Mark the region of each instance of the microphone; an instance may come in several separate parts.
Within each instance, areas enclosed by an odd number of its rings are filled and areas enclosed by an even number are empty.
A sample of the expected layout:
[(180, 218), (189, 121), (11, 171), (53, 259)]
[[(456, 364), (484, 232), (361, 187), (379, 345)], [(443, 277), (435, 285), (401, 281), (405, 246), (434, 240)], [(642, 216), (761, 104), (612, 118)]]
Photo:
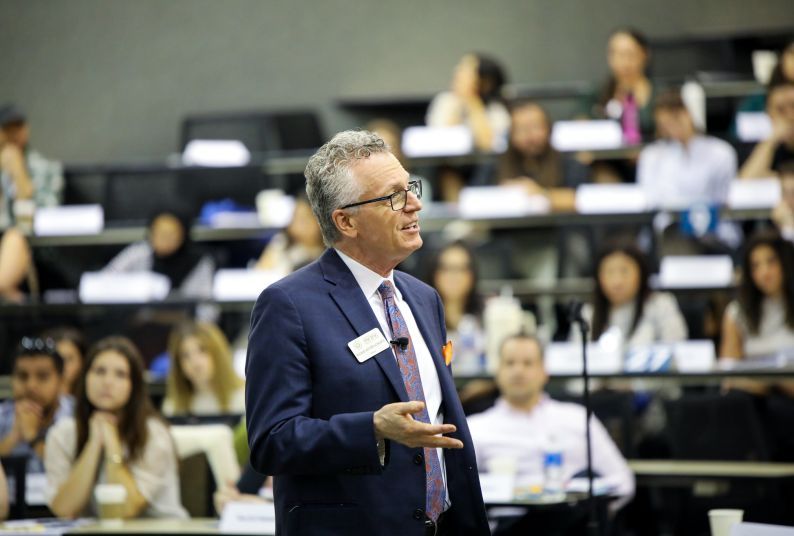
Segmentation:
[(569, 303), (567, 308), (568, 312), (568, 320), (571, 324), (578, 323), (583, 330), (588, 331), (589, 329), (588, 323), (582, 314), (583, 302), (580, 300), (573, 299)]
[(399, 337), (395, 340), (393, 340), (389, 341), (391, 345), (397, 345), (401, 350), (405, 350), (408, 346), (409, 345), (409, 341), (408, 337)]

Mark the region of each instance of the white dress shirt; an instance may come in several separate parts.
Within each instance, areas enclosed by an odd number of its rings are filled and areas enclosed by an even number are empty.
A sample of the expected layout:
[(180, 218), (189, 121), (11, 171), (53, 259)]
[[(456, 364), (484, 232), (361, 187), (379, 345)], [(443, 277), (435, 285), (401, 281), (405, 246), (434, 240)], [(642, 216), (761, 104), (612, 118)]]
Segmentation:
[[(392, 340), (391, 328), (386, 317), (385, 306), (377, 288), (386, 280), (390, 281), (395, 291), (395, 303), (404, 318), (415, 352), (428, 414), (432, 424), (436, 425), (444, 423), (444, 416), (441, 409), (442, 401), (442, 395), (439, 377), (433, 360), (426, 343), (423, 338), (410, 307), (403, 297), (393, 278), (393, 271), (385, 278), (345, 254), (337, 249), (337, 253), (350, 270), (368, 302), (376, 318), (387, 341)], [(439, 448), (437, 451), (446, 490), (446, 476), (443, 449)], [(447, 489), (447, 506), (450, 503)]]
[(715, 204), (724, 204), (727, 200), (730, 182), (737, 177), (737, 158), (735, 150), (727, 142), (711, 136), (695, 135), (686, 146), (676, 141), (664, 140), (656, 141), (642, 150), (639, 158), (637, 170), (637, 182), (646, 194), (649, 201), (655, 208), (672, 209), (686, 209), (698, 203)]
[[(480, 471), (487, 472), (490, 459), (507, 457), (515, 459), (517, 463), (516, 486), (526, 486), (543, 481), (543, 465), (544, 453), (552, 439), (562, 453), (564, 477), (566, 481), (587, 468), (585, 433), (585, 408), (581, 405), (556, 401), (544, 394), (538, 404), (530, 412), (514, 408), (503, 398), (498, 399), (492, 408), (469, 417), (468, 422)], [(593, 416), (591, 424), (593, 470), (610, 485), (621, 498), (618, 507), (633, 497), (635, 486), (634, 476), (620, 452), (599, 420)]]

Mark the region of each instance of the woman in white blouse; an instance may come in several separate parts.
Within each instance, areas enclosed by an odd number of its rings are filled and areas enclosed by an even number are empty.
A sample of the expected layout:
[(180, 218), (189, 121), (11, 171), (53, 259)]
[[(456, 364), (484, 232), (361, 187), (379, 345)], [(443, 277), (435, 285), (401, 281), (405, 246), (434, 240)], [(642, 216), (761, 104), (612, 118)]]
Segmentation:
[(776, 233), (766, 232), (754, 236), (746, 245), (738, 299), (730, 303), (724, 315), (720, 356), (731, 358), (755, 358), (774, 355), (781, 351), (794, 349), (794, 246)]
[(677, 342), (686, 340), (688, 332), (686, 324), (675, 297), (668, 293), (652, 291), (649, 286), (649, 272), (645, 257), (635, 246), (618, 244), (610, 247), (601, 254), (596, 265), (595, 291), (593, 303), (585, 305), (582, 312), (591, 327), (591, 340), (598, 340), (607, 330), (619, 330), (626, 347), (643, 346), (658, 342)]
[(148, 517), (186, 518), (187, 514), (180, 501), (177, 459), (167, 425), (160, 419), (147, 394), (143, 377), (142, 358), (133, 344), (124, 337), (109, 337), (98, 342), (89, 353), (79, 384), (74, 418), (63, 419), (53, 426), (46, 439), (45, 464), (48, 483), (48, 505), (58, 517), (73, 518), (96, 515), (97, 510), (93, 495), (95, 485), (100, 483), (121, 484), (126, 490), (123, 518)]

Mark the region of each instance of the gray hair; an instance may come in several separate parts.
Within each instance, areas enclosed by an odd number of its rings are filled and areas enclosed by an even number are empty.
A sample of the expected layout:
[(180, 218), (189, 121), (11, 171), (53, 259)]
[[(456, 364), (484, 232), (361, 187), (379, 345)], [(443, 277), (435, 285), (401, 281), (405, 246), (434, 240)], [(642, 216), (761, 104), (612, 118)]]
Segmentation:
[(353, 176), (351, 166), (357, 161), (368, 158), (372, 155), (389, 152), (389, 147), (377, 134), (364, 130), (348, 130), (337, 134), (320, 148), (309, 160), (305, 169), (306, 191), (310, 204), (320, 226), (324, 243), (330, 248), (340, 239), (340, 234), (332, 218), (333, 211), (343, 206), (356, 202), (361, 194), (359, 185)]

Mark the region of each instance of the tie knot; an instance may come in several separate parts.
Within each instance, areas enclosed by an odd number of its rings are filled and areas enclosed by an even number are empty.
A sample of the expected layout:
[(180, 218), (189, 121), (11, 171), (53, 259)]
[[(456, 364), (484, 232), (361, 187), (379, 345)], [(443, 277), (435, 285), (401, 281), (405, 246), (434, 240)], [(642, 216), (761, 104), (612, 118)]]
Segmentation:
[(394, 289), (392, 283), (388, 280), (384, 280), (381, 284), (377, 289), (381, 297), (384, 301), (390, 299), (394, 299)]

